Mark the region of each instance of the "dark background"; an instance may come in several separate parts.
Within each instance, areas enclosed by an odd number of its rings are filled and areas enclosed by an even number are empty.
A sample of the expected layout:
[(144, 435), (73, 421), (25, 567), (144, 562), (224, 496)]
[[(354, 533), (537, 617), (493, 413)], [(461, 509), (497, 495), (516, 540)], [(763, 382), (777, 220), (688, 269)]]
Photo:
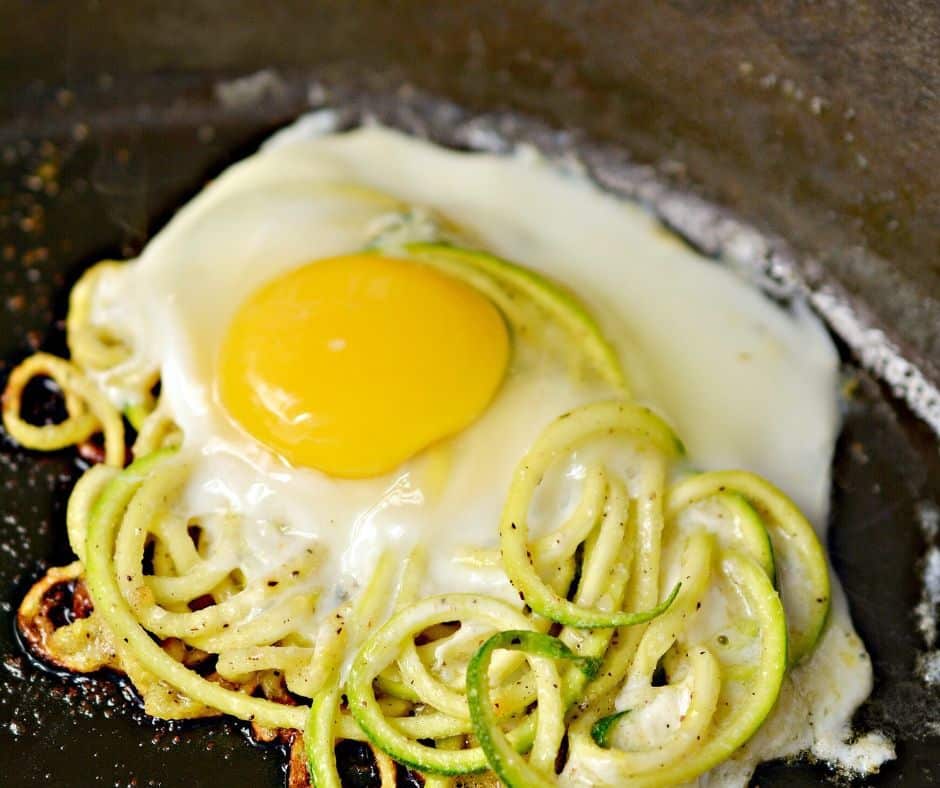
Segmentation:
[[(307, 106), (306, 86), (311, 75), (349, 91), (392, 92), (406, 81), (475, 110), (512, 108), (626, 149), (669, 180), (723, 204), (758, 226), (783, 235), (807, 261), (805, 276), (845, 291), (936, 382), (940, 382), (940, 5), (926, 0), (890, 2), (391, 2), (308, 1), (22, 2), (0, 1), (0, 357), (4, 370), (36, 346), (59, 350), (67, 290), (84, 266), (103, 256), (129, 256), (208, 178)], [(5, 442), (0, 457), (0, 785), (277, 785), (281, 758), (276, 750), (255, 751), (235, 725), (153, 726), (110, 681), (92, 680), (81, 688), (30, 663), (16, 650), (10, 612), (43, 565), (69, 559), (63, 533), (65, 497), (78, 470), (72, 455), (29, 456)], [(860, 378), (836, 461), (831, 549), (850, 596), (856, 621), (872, 652), (879, 684), (859, 723), (895, 732), (900, 756), (874, 783), (919, 786), (940, 782), (940, 739), (926, 735), (940, 705), (913, 674), (920, 642), (910, 611), (920, 596), (915, 569), (924, 544), (915, 522), (924, 506), (940, 497), (940, 462), (935, 438), (848, 359), (847, 373)], [(216, 81), (275, 66), (283, 82), (249, 106), (227, 107), (217, 100)], [(759, 772), (760, 785), (816, 784), (824, 769), (769, 766)]]

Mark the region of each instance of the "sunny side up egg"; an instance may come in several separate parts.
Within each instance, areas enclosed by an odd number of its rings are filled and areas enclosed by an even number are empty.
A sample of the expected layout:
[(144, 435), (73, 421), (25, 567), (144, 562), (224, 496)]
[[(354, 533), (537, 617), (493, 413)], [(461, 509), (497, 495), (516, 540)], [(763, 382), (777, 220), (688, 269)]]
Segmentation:
[[(517, 600), (502, 571), (462, 560), (469, 549), (496, 546), (498, 518), (516, 463), (546, 424), (566, 410), (617, 392), (605, 381), (573, 374), (565, 355), (549, 348), (558, 336), (533, 342), (473, 286), (405, 257), (363, 252), (377, 237), (422, 238), (427, 217), (410, 215), (407, 200), (364, 184), (332, 150), (282, 156), (276, 149), (236, 165), (195, 199), (150, 243), (140, 258), (103, 283), (96, 295), (94, 320), (125, 339), (136, 355), (102, 379), (125, 377), (128, 368), (160, 370), (162, 406), (185, 435), (184, 448), (195, 457), (183, 509), (201, 522), (211, 539), (212, 527), (239, 528), (239, 565), (247, 579), (258, 578), (313, 544), (323, 557), (317, 581), (339, 601), (366, 584), (382, 551), (392, 549), (402, 559), (419, 543), (430, 557), (427, 591), (484, 591)], [(240, 520), (211, 516), (234, 511)]]
[(467, 548), (495, 547), (497, 523), (514, 467), (547, 423), (569, 409), (616, 393), (608, 382), (572, 373), (552, 337), (535, 345), (505, 323), (491, 303), (468, 285), (415, 263), (360, 254), (381, 238), (394, 248), (435, 233), (426, 211), (458, 227), (469, 244), (499, 254), (563, 283), (588, 305), (620, 357), (635, 396), (668, 413), (699, 467), (747, 467), (777, 480), (817, 524), (824, 521), (828, 495), (828, 463), (835, 432), (835, 352), (819, 323), (807, 313), (786, 314), (720, 267), (701, 258), (663, 231), (637, 208), (603, 196), (585, 181), (563, 176), (540, 160), (451, 153), (377, 127), (307, 139), (301, 126), (225, 172), (185, 207), (133, 262), (99, 288), (93, 320), (126, 339), (135, 356), (107, 375), (119, 379), (130, 368), (160, 370), (162, 404), (197, 459), (185, 506), (194, 516), (232, 510), (241, 514), (242, 570), (251, 579), (313, 543), (325, 553), (323, 583), (341, 599), (367, 581), (381, 551), (390, 547), (402, 554), (423, 543), (431, 559), (426, 592), (460, 590), (513, 594), (501, 571), (466, 565), (459, 558)]
[[(577, 341), (549, 326), (507, 317), (514, 305), (497, 303), (465, 279), (428, 266), (409, 251), (415, 242), (454, 238), (527, 267), (529, 282), (564, 300), (551, 280), (574, 292), (598, 322), (576, 313), (596, 351), (617, 356), (634, 397), (665, 414), (684, 440), (693, 468), (750, 468), (779, 484), (822, 532), (828, 510), (829, 466), (837, 429), (837, 355), (822, 325), (802, 306), (779, 308), (724, 268), (701, 257), (665, 232), (642, 210), (602, 194), (585, 180), (563, 174), (535, 155), (507, 157), (450, 152), (380, 127), (318, 137), (302, 120), (211, 183), (152, 240), (140, 257), (104, 280), (95, 295), (92, 322), (125, 340), (134, 355), (96, 380), (118, 405), (129, 406), (119, 380), (159, 372), (162, 410), (180, 428), (192, 475), (177, 509), (199, 521), (210, 539), (219, 528), (237, 553), (224, 556), (249, 580), (262, 578), (306, 549), (320, 554), (317, 577), (323, 615), (365, 586), (384, 552), (403, 560), (419, 544), (429, 560), (420, 593), (482, 592), (521, 604), (502, 568), (472, 556), (497, 547), (500, 516), (515, 467), (547, 425), (571, 408), (623, 393), (617, 376), (585, 373)], [(764, 726), (740, 767), (744, 776), (757, 760), (811, 747), (838, 761), (852, 711), (871, 689), (870, 663), (841, 659), (846, 648), (860, 649), (837, 583), (830, 626), (814, 658), (779, 705), (780, 724)], [(536, 503), (555, 516), (534, 517), (534, 533), (555, 524), (576, 503), (591, 457), (575, 453), (569, 466), (547, 482)], [(807, 706), (816, 713), (816, 731), (786, 721), (803, 719)]]

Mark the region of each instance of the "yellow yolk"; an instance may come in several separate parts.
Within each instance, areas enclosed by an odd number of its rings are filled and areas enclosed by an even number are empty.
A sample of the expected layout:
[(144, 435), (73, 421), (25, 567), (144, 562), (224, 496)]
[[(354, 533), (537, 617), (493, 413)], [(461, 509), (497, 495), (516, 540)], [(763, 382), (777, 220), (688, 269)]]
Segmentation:
[(338, 477), (367, 477), (387, 472), (436, 441), (461, 431), (482, 413), (498, 389), (508, 364), (509, 340), (504, 320), (492, 302), (470, 286), (418, 263), (372, 255), (352, 255), (316, 261), (276, 279), (252, 295), (238, 310), (223, 342), (217, 369), (217, 392), (228, 413), (246, 431), (296, 465), (315, 468)]

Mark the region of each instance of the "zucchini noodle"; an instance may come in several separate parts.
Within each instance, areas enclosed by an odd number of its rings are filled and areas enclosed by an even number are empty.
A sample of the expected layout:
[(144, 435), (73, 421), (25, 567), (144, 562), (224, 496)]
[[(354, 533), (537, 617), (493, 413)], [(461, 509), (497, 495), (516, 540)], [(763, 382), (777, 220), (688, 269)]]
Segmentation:
[(114, 261), (103, 261), (88, 269), (71, 290), (66, 325), (69, 351), (73, 361), (83, 369), (94, 370), (108, 370), (120, 366), (130, 355), (130, 349), (115, 333), (93, 322), (93, 308), (97, 289), (105, 279), (120, 271), (122, 264)]
[[(98, 432), (103, 432), (105, 443), (105, 462), (116, 468), (124, 465), (124, 429), (120, 415), (104, 394), (85, 377), (77, 367), (62, 359), (43, 353), (37, 353), (18, 365), (11, 374), (3, 397), (3, 423), (10, 436), (23, 446), (42, 451), (53, 451), (82, 443)], [(68, 415), (64, 422), (39, 426), (28, 423), (21, 417), (22, 395), (29, 382), (40, 375), (54, 380), (63, 394)]]
[(408, 256), (470, 283), (490, 297), (517, 330), (532, 330), (532, 321), (518, 311), (523, 303), (542, 313), (549, 324), (561, 327), (569, 336), (568, 346), (576, 351), (571, 366), (576, 375), (583, 366), (591, 367), (623, 396), (628, 396), (628, 387), (615, 349), (605, 338), (591, 315), (579, 301), (559, 285), (537, 276), (527, 269), (489, 253), (436, 243), (410, 243), (403, 247)]
[(134, 521), (139, 517), (154, 516), (151, 502), (147, 499), (145, 481), (160, 483), (175, 468), (170, 455), (155, 453), (132, 464), (109, 484), (93, 509), (86, 542), (87, 580), (95, 606), (116, 639), (123, 642), (145, 669), (181, 694), (214, 709), (273, 728), (302, 728), (304, 713), (299, 709), (270, 701), (247, 696), (205, 679), (169, 655), (151, 637), (134, 615), (132, 606), (122, 594), (115, 568), (115, 541), (126, 528), (135, 528)]
[(159, 379), (158, 371), (136, 359), (131, 346), (114, 328), (95, 320), (95, 304), (100, 301), (101, 290), (121, 276), (125, 264), (113, 261), (103, 261), (88, 269), (74, 286), (70, 294), (68, 315), (66, 321), (67, 342), (72, 362), (103, 385), (121, 391), (121, 406), (133, 427), (139, 429), (145, 418), (154, 409), (154, 400), (151, 391)]
[[(494, 635), (479, 649), (470, 662), (467, 673), (467, 694), (476, 733), (490, 765), (503, 781), (510, 785), (549, 786), (553, 784), (555, 764), (565, 731), (562, 695), (558, 690), (561, 681), (555, 664), (556, 660), (568, 660), (583, 664), (589, 676), (593, 671), (591, 659), (577, 656), (560, 641), (549, 636), (521, 630), (509, 630)], [(510, 649), (519, 651), (527, 656), (538, 681), (539, 728), (528, 761), (523, 760), (500, 729), (490, 698), (488, 670), (495, 649)]]
[[(335, 745), (346, 738), (372, 745), (383, 786), (395, 785), (398, 764), (420, 772), (430, 788), (453, 786), (451, 778), (476, 774), (514, 787), (556, 785), (663, 786), (690, 781), (736, 753), (769, 714), (789, 668), (811, 653), (824, 628), (830, 597), (828, 565), (812, 528), (792, 502), (770, 483), (744, 470), (688, 474), (681, 442), (661, 416), (630, 401), (616, 354), (582, 306), (565, 291), (500, 258), (439, 244), (411, 243), (404, 253), (479, 288), (503, 311), (517, 336), (537, 333), (543, 324), (562, 329), (576, 357), (571, 367), (589, 368), (617, 397), (581, 406), (550, 423), (517, 465), (498, 524), (499, 549), (468, 547), (454, 560), (505, 573), (519, 601), (463, 592), (422, 597), (427, 557), (419, 546), (407, 558), (383, 552), (367, 585), (337, 606), (322, 581), (326, 552), (315, 544), (275, 567), (247, 578), (242, 571), (239, 514), (216, 511), (217, 522), (191, 517), (182, 504), (195, 461), (165, 405), (151, 393), (158, 378), (136, 359), (128, 340), (93, 319), (96, 294), (121, 267), (108, 261), (90, 270), (72, 291), (67, 327), (71, 362), (38, 352), (12, 371), (3, 399), (3, 421), (10, 435), (24, 447), (51, 452), (103, 435), (105, 463), (89, 468), (72, 490), (66, 528), (77, 562), (49, 572), (24, 599), (19, 611), (19, 627), (38, 651), (69, 670), (86, 672), (108, 667), (127, 673), (151, 715), (174, 719), (225, 713), (267, 729), (301, 732), (312, 783), (321, 788), (341, 786)], [(543, 482), (568, 469), (576, 455), (583, 464), (577, 497), (566, 516), (543, 532), (534, 513)], [(54, 379), (69, 415), (60, 424), (34, 425), (22, 418), (23, 389), (38, 375)], [(81, 614), (65, 626), (55, 626), (47, 610), (51, 592), (68, 583)], [(127, 468), (123, 416), (136, 432)]]
[(754, 474), (743, 471), (726, 471), (700, 474), (689, 478), (671, 488), (666, 510), (674, 514), (696, 502), (732, 491), (752, 506), (765, 528), (771, 544), (769, 574), (774, 578), (773, 561), (779, 561), (781, 569), (779, 580), (780, 591), (788, 610), (788, 638), (791, 664), (798, 662), (810, 652), (820, 636), (828, 614), (830, 599), (829, 574), (825, 553), (810, 524), (789, 498), (769, 482)]

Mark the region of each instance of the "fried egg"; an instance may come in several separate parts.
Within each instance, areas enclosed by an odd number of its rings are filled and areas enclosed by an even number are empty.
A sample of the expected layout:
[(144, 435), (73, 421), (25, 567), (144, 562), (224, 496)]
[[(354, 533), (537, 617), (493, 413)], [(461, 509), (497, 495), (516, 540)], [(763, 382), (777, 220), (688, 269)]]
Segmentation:
[[(160, 373), (161, 406), (180, 428), (193, 470), (181, 507), (205, 529), (237, 529), (237, 565), (247, 579), (261, 577), (305, 549), (321, 553), (322, 615), (365, 585), (384, 551), (403, 559), (415, 545), (423, 545), (429, 562), (422, 593), (482, 592), (519, 602), (501, 568), (465, 560), (468, 550), (496, 548), (500, 514), (515, 465), (547, 424), (567, 410), (617, 393), (609, 381), (577, 374), (556, 350), (557, 336), (534, 342), (477, 289), (398, 254), (370, 255), (368, 250), (381, 240), (393, 250), (456, 228), (471, 245), (509, 259), (568, 288), (588, 306), (626, 371), (634, 397), (664, 414), (682, 435), (692, 465), (702, 469), (738, 467), (757, 471), (785, 489), (822, 533), (828, 512), (829, 466), (837, 430), (837, 354), (823, 326), (804, 306), (781, 307), (668, 234), (644, 210), (613, 198), (534, 155), (507, 157), (451, 152), (378, 126), (322, 136), (302, 121), (220, 176), (173, 218), (140, 255), (96, 293), (93, 321), (124, 340), (133, 353), (119, 369), (99, 374), (99, 382), (118, 405), (133, 404), (115, 382), (132, 369)], [(824, 757), (852, 761), (843, 743), (851, 713), (871, 689), (871, 664), (857, 656), (859, 642), (836, 584), (831, 626), (816, 655), (797, 675), (776, 716), (754, 740), (752, 761), (814, 747)], [(585, 474), (584, 458), (577, 459), (539, 497), (545, 509), (564, 513)], [(787, 725), (825, 695), (826, 709), (816, 708), (815, 732)], [(824, 690), (837, 682), (844, 689), (836, 699)]]
[[(241, 561), (247, 578), (266, 571), (313, 543), (322, 551), (326, 584), (340, 599), (365, 583), (380, 552), (424, 544), (431, 558), (426, 593), (461, 589), (511, 594), (501, 571), (469, 567), (458, 559), (464, 549), (495, 546), (498, 517), (513, 468), (540, 430), (560, 413), (612, 393), (608, 384), (575, 375), (543, 349), (527, 347), (487, 297), (464, 283), (409, 260), (360, 254), (404, 212), (429, 212), (459, 227), (475, 243), (567, 286), (587, 303), (619, 354), (637, 397), (666, 413), (687, 442), (692, 461), (701, 468), (746, 466), (778, 481), (817, 523), (823, 521), (828, 497), (828, 463), (835, 432), (835, 353), (823, 329), (809, 313), (780, 310), (724, 269), (702, 258), (660, 230), (651, 217), (532, 157), (501, 158), (445, 151), (386, 129), (366, 128), (335, 136), (286, 135), (225, 172), (178, 214), (97, 298), (95, 320), (124, 338), (135, 353), (124, 365), (160, 370), (163, 405), (182, 431), (185, 447), (198, 457), (185, 504), (194, 516), (232, 510), (241, 515)], [(419, 238), (425, 230), (419, 220), (407, 231)]]

